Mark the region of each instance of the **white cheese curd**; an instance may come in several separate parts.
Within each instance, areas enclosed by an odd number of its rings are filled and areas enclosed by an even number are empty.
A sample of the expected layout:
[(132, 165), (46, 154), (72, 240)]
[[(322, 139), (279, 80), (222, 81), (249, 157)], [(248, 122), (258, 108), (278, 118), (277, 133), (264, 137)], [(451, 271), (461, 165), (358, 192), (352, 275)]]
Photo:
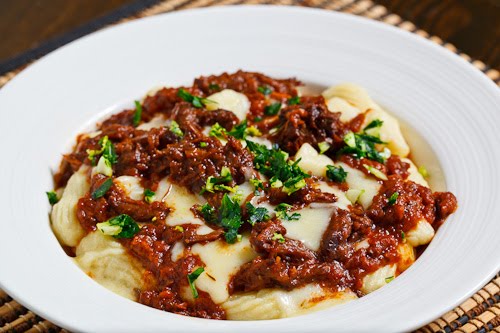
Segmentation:
[(348, 122), (363, 112), (345, 100), (341, 98), (337, 97), (332, 97), (326, 101), (327, 107), (330, 112), (341, 112), (340, 120), (344, 122)]
[(334, 293), (316, 284), (308, 284), (306, 285), (289, 291), (277, 289), (265, 289), (255, 292), (233, 295), (222, 306), (226, 311), (228, 319), (233, 320), (260, 320), (284, 318), (295, 316), (341, 304), (358, 298), (352, 291), (348, 290), (341, 292)]
[(239, 270), (240, 266), (254, 259), (258, 255), (251, 247), (248, 236), (244, 236), (241, 241), (231, 244), (226, 243), (224, 240), (219, 240), (205, 244), (198, 243), (192, 246), (191, 253), (199, 256), (201, 260), (205, 263), (205, 270), (195, 282), (197, 289), (208, 292), (215, 303), (221, 303), (225, 301), (229, 298), (228, 285), (231, 276)]
[(89, 170), (87, 166), (82, 166), (79, 170), (70, 177), (64, 190), (61, 199), (53, 207), (51, 214), (52, 227), (56, 236), (63, 245), (70, 246), (76, 246), (85, 235), (85, 231), (81, 226), (76, 214), (78, 200), (84, 196), (90, 189), (90, 185), (88, 181), (88, 174)]
[(299, 167), (315, 176), (320, 177), (324, 177), (326, 174), (327, 165), (334, 165), (333, 161), (329, 157), (325, 155), (320, 154), (308, 143), (304, 143), (297, 152), (294, 158), (295, 161), (300, 160), (298, 164)]
[(208, 101), (213, 101), (214, 103), (209, 102), (206, 104), (206, 108), (211, 111), (217, 109), (221, 109), (233, 112), (238, 118), (241, 121), (245, 120), (248, 112), (250, 108), (250, 102), (246, 95), (243, 94), (230, 89), (225, 89), (207, 97)]
[(74, 260), (83, 271), (94, 280), (108, 289), (120, 295), (132, 300), (136, 300), (135, 290), (143, 287), (143, 274), (144, 270), (139, 262), (127, 253), (126, 249), (116, 240), (109, 236), (105, 236), (100, 231), (95, 231), (90, 233), (82, 239), (79, 245), (76, 249), (76, 256)]
[(335, 208), (332, 204), (314, 203), (309, 206), (292, 212), (301, 214), (299, 220), (289, 221), (283, 221), (282, 225), (287, 229), (286, 237), (300, 241), (307, 247), (315, 251), (319, 249), (322, 237), (330, 222), (331, 216)]
[(122, 189), (128, 197), (134, 200), (143, 200), (144, 196), (144, 189), (141, 184), (141, 180), (139, 177), (129, 176), (121, 176), (114, 179), (114, 183)]
[(378, 269), (374, 272), (365, 276), (363, 279), (363, 284), (361, 290), (363, 293), (368, 294), (382, 287), (392, 280), (396, 275), (396, 265), (394, 264), (392, 265), (387, 265), (382, 267)]
[(410, 245), (414, 247), (427, 244), (431, 241), (435, 233), (434, 229), (431, 224), (424, 219), (419, 221), (414, 228), (406, 233), (406, 240)]
[(147, 131), (154, 128), (159, 128), (163, 127), (168, 126), (170, 122), (162, 115), (158, 115), (150, 120), (149, 122), (143, 123), (138, 126), (137, 125), (137, 129)]

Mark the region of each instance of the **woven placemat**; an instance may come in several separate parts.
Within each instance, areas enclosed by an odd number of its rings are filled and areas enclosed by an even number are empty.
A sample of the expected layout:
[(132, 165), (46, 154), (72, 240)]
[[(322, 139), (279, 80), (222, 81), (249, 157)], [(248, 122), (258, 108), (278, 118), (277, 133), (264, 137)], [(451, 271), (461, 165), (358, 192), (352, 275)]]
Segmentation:
[[(388, 11), (385, 7), (368, 0), (168, 0), (159, 2), (145, 1), (143, 7), (134, 5), (98, 20), (78, 30), (20, 57), (23, 65), (0, 76), (0, 88), (4, 85), (31, 62), (48, 52), (78, 37), (107, 25), (120, 23), (161, 13), (192, 8), (220, 5), (253, 4), (269, 4), (292, 5), (323, 8), (363, 16), (393, 25), (427, 38), (457, 54), (472, 64), (500, 86), (500, 73), (479, 60), (475, 60), (458, 50), (454, 45), (445, 42), (438, 37), (430, 35), (426, 32), (417, 28), (413, 23), (404, 20), (399, 16)], [(474, 332), (500, 332), (500, 273), (478, 292), (454, 309), (435, 321), (421, 328), (415, 332), (461, 332), (465, 333)], [(34, 333), (57, 332), (67, 332), (32, 312), (18, 303), (0, 289), (0, 333), (9, 332), (25, 332)]]

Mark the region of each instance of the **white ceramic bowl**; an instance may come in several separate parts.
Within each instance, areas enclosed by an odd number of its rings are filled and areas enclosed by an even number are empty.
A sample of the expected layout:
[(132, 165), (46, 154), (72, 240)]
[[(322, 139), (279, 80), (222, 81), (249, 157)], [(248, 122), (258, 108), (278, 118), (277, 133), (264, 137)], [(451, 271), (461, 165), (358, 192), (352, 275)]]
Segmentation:
[[(500, 140), (500, 91), (490, 80), (459, 57), (424, 39), (401, 30), (362, 18), (320, 10), (300, 8), (246, 6), (193, 10), (157, 16), (124, 24), (89, 35), (48, 55), (21, 73), (0, 91), (2, 161), (0, 183), (1, 220), (0, 225), (0, 284), (9, 294), (40, 315), (70, 330), (94, 332), (255, 332), (398, 331), (411, 330), (432, 320), (459, 303), (488, 281), (500, 269), (500, 194), (499, 190)], [(334, 308), (299, 317), (272, 321), (228, 322), (185, 317), (153, 309), (125, 299), (105, 289), (86, 276), (65, 254), (50, 229), (47, 216), (50, 208), (44, 192), (52, 188), (51, 171), (57, 166), (61, 152), (68, 149), (76, 134), (99, 116), (161, 84), (176, 85), (190, 82), (199, 75), (233, 71), (241, 68), (283, 77), (295, 76), (305, 81), (325, 86), (346, 81), (356, 82), (364, 86), (376, 100), (418, 131), (433, 147), (445, 174), (448, 189), (457, 195), (460, 207), (439, 231), (427, 250), (409, 270), (385, 287), (359, 300)]]

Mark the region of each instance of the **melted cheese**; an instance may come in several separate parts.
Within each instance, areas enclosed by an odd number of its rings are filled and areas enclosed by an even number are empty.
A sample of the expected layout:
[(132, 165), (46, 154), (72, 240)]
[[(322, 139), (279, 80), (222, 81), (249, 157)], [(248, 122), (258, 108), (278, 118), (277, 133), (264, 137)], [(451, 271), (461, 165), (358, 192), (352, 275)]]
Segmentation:
[(205, 264), (205, 271), (195, 282), (197, 288), (204, 291), (208, 292), (215, 303), (221, 303), (227, 300), (229, 296), (228, 289), (228, 284), (231, 277), (242, 265), (254, 259), (257, 255), (250, 245), (249, 239), (246, 235), (242, 240), (233, 244), (227, 244), (225, 241), (219, 240), (205, 244), (196, 244), (192, 246), (191, 252), (199, 256)]
[(137, 129), (147, 131), (153, 128), (158, 128), (166, 126), (170, 123), (169, 122), (163, 115), (160, 115), (155, 117), (148, 122), (141, 124), (137, 127)]
[(229, 300), (221, 305), (226, 311), (228, 319), (233, 320), (259, 320), (285, 318), (299, 315), (341, 304), (357, 298), (357, 296), (350, 290), (335, 293), (323, 288), (317, 284), (309, 284), (302, 287), (294, 289), (289, 291), (277, 289), (265, 289), (255, 292), (231, 296)]
[(379, 191), (381, 185), (375, 178), (368, 176), (362, 172), (358, 170), (351, 167), (344, 163), (340, 162), (335, 165), (341, 166), (347, 173), (346, 181), (348, 185), (350, 190), (359, 190), (361, 194), (359, 197), (358, 202), (366, 209), (372, 204), (373, 198)]
[(207, 99), (216, 103), (207, 103), (206, 108), (211, 111), (217, 109), (221, 109), (233, 112), (238, 118), (241, 121), (245, 120), (248, 112), (250, 108), (250, 102), (248, 98), (243, 94), (230, 89), (225, 89), (217, 93), (210, 95)]
[(341, 209), (348, 210), (350, 209), (347, 207), (351, 205), (351, 203), (344, 192), (337, 187), (335, 186), (330, 185), (325, 182), (321, 181), (318, 181), (319, 185), (318, 187), (322, 192), (326, 193), (330, 193), (334, 194), (337, 198), (337, 200), (333, 205)]
[(134, 200), (143, 200), (144, 194), (144, 189), (140, 183), (140, 178), (131, 176), (122, 176), (115, 178), (114, 183), (118, 185), (122, 189), (123, 189), (128, 197)]
[(166, 184), (162, 185), (168, 188), (162, 200), (171, 210), (166, 219), (166, 224), (172, 226), (188, 223), (197, 224), (203, 224), (205, 223), (195, 216), (191, 210), (191, 207), (196, 204), (200, 204), (204, 202), (203, 197), (191, 193), (183, 187), (169, 182), (168, 187)]
[(174, 244), (171, 251), (171, 257), (172, 261), (176, 261), (182, 257), (184, 253), (185, 247), (184, 243), (181, 241), (179, 241)]
[(324, 155), (318, 153), (309, 143), (305, 143), (299, 149), (294, 157), (295, 161), (300, 160), (298, 164), (302, 169), (309, 172), (313, 175), (319, 177), (324, 177), (327, 169), (327, 165), (334, 165), (333, 161), (328, 157)]
[(309, 248), (315, 251), (319, 249), (323, 234), (328, 226), (329, 225), (331, 216), (335, 208), (332, 204), (326, 204), (314, 203), (309, 206), (294, 212), (301, 214), (300, 220), (294, 221), (285, 221), (281, 224), (287, 229), (286, 237), (300, 241)]

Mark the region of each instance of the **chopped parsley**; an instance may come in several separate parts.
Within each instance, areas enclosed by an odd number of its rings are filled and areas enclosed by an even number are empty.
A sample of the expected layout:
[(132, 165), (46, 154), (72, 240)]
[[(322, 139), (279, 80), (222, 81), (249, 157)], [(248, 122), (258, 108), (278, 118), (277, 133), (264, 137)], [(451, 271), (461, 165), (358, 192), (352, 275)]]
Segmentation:
[(206, 222), (215, 224), (221, 226), (225, 231), (224, 235), (226, 242), (232, 244), (242, 237), (237, 233), (243, 222), (241, 212), (241, 208), (237, 200), (233, 200), (226, 192), (222, 199), (218, 213), (216, 209), (207, 203), (200, 207), (200, 211)]
[(285, 203), (281, 203), (275, 208), (276, 216), (277, 217), (282, 220), (289, 221), (299, 220), (301, 216), (302, 215), (298, 213), (294, 213), (290, 215), (288, 213), (293, 206)]
[(241, 213), (241, 208), (238, 202), (232, 200), (226, 193), (223, 197), (221, 202), (221, 206), (219, 211), (219, 215), (218, 224), (225, 229), (225, 234), (224, 234), (226, 242), (231, 244), (235, 243), (238, 238), (238, 230), (242, 224)]
[(283, 235), (280, 233), (274, 233), (272, 237), (273, 242), (274, 241), (278, 241), (280, 243), (285, 243), (285, 239)]
[(266, 106), (264, 109), (264, 111), (265, 115), (269, 116), (273, 116), (278, 114), (282, 106), (280, 101)]
[(195, 96), (188, 92), (184, 89), (180, 88), (177, 94), (181, 99), (182, 99), (187, 102), (191, 103), (194, 107), (199, 108), (201, 108), (209, 103), (216, 103), (208, 99), (197, 96)]
[(133, 115), (133, 124), (134, 126), (138, 126), (141, 120), (142, 114), (142, 106), (140, 102), (139, 101), (135, 101), (135, 111)]
[(254, 154), (254, 165), (257, 170), (270, 178), (271, 187), (279, 187), (283, 186), (283, 191), (289, 195), (306, 186), (305, 178), (311, 177), (298, 166), (300, 159), (294, 162), (288, 160), (289, 154), (281, 150), (276, 146), (270, 149), (263, 145), (247, 140), (246, 140), (248, 149)]
[(386, 283), (388, 283), (392, 281), (393, 279), (394, 281), (394, 276), (389, 276), (391, 277), (386, 277), (385, 280)]
[(169, 128), (171, 132), (175, 135), (179, 137), (183, 137), (184, 133), (183, 132), (180, 128), (178, 123), (176, 121), (172, 120)]
[(406, 237), (405, 232), (401, 231), (401, 238), (404, 244), (405, 242), (406, 244)]
[(229, 182), (233, 179), (229, 168), (227, 167), (222, 167), (221, 172), (221, 176), (219, 177), (209, 176), (206, 182), (205, 186), (202, 190), (200, 194), (202, 194), (206, 192), (214, 193), (215, 190), (228, 190), (232, 192), (236, 190), (235, 189), (231, 187), (223, 185), (219, 185), (221, 184)]
[(338, 183), (342, 183), (346, 181), (346, 178), (348, 174), (343, 168), (344, 167), (340, 166), (327, 165), (327, 167), (326, 176), (331, 180)]
[(113, 144), (108, 138), (108, 136), (103, 136), (98, 142), (102, 149), (96, 150), (87, 149), (88, 159), (91, 160), (94, 165), (96, 161), (96, 157), (101, 154), (109, 163), (109, 164), (113, 164), (117, 163), (118, 159), (117, 154), (116, 156), (115, 148)]
[(144, 192), (144, 201), (150, 204), (151, 203), (154, 201), (155, 192), (154, 192), (149, 189), (145, 189)]
[(217, 217), (216, 213), (215, 208), (210, 205), (207, 203), (201, 206), (200, 211), (200, 212), (207, 223), (217, 224)]
[(105, 222), (99, 223), (96, 224), (97, 229), (101, 231), (103, 234), (115, 237), (116, 238), (131, 238), (140, 231), (140, 227), (133, 219), (133, 218), (126, 214), (122, 214), (112, 218)]
[(244, 139), (246, 135), (247, 125), (247, 120), (243, 120), (240, 124), (235, 125), (227, 134), (232, 136), (236, 138), (237, 139), (242, 140)]
[(346, 196), (349, 201), (353, 204), (355, 204), (360, 200), (361, 196), (365, 193), (365, 189), (360, 189), (362, 190), (356, 189), (350, 189), (346, 192)]
[(272, 93), (272, 89), (268, 86), (260, 86), (257, 88), (258, 92), (259, 92), (266, 96), (270, 95)]
[(258, 195), (259, 190), (263, 190), (262, 191), (265, 189), (264, 184), (260, 179), (254, 178), (252, 179), (250, 179), (250, 183), (255, 187), (255, 191), (254, 194)]
[(287, 100), (288, 105), (296, 105), (300, 104), (300, 98), (299, 96), (295, 96)]
[(208, 145), (208, 143), (206, 142), (200, 142), (199, 145), (201, 148), (206, 148)]
[(319, 153), (322, 154), (326, 152), (331, 146), (328, 142), (324, 141), (319, 143), (318, 142), (318, 147), (320, 151)]
[(113, 184), (112, 178), (107, 178), (98, 188), (94, 190), (91, 195), (92, 199), (97, 199), (103, 197)]
[(382, 126), (384, 122), (379, 119), (376, 119), (372, 121), (362, 130), (365, 132), (369, 130), (374, 128), (378, 128)]
[(376, 161), (380, 163), (384, 163), (385, 159), (383, 155), (375, 149), (375, 144), (383, 144), (384, 142), (377, 137), (364, 133), (356, 133), (350, 132), (344, 136), (344, 141), (346, 146), (342, 148), (339, 152), (341, 154), (352, 154), (356, 158), (362, 158), (364, 157)]
[(211, 83), (213, 84), (209, 84), (208, 88), (210, 89), (208, 90), (216, 91), (220, 91), (221, 89), (219, 85), (217, 84)]
[(211, 128), (209, 132), (209, 136), (211, 136), (219, 138), (224, 138), (226, 134), (226, 132), (225, 128), (220, 125), (219, 123), (215, 123)]
[(193, 298), (198, 298), (199, 296), (198, 292), (194, 284), (195, 280), (204, 272), (204, 268), (202, 267), (198, 267), (197, 269), (187, 275), (188, 282), (191, 290), (192, 292)]
[(255, 126), (251, 126), (247, 128), (246, 133), (248, 135), (256, 137), (261, 136), (262, 136), (262, 132), (257, 128)]
[(184, 232), (184, 228), (182, 226), (178, 225), (177, 224), (174, 228), (174, 230), (178, 231), (179, 232)]
[(56, 192), (52, 191), (48, 191), (50, 192), (46, 192), (47, 197), (50, 204), (52, 205), (56, 204), (59, 200), (58, 196), (57, 196)]
[(247, 212), (249, 217), (248, 222), (253, 226), (255, 223), (265, 221), (269, 219), (270, 218), (268, 209), (264, 207), (257, 207), (253, 206), (250, 202), (247, 202), (246, 207)]
[(398, 192), (394, 192), (390, 197), (388, 200), (388, 204), (392, 206), (396, 203), (398, 198), (399, 194)]

